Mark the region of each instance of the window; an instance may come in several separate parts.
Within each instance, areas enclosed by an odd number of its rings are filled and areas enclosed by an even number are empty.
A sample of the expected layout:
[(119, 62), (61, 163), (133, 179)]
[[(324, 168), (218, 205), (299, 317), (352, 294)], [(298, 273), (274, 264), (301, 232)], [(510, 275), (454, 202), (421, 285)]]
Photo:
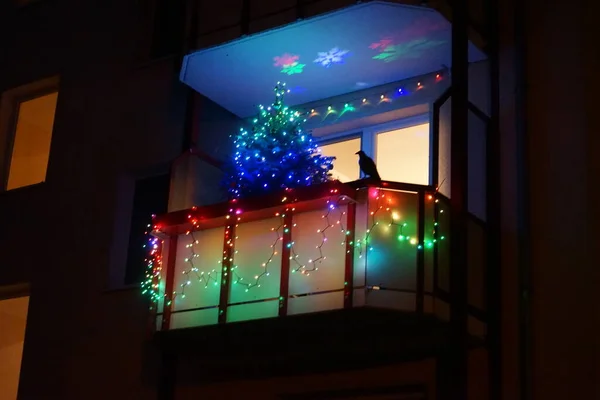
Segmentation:
[[(18, 297), (5, 299), (0, 297), (0, 358), (1, 362), (0, 369), (0, 399), (17, 399), (17, 395), (21, 365), (28, 311), (29, 296)], [(3, 290), (0, 286), (0, 296), (2, 295)]]
[(133, 207), (131, 215), (131, 219), (125, 278), (125, 284), (136, 284), (142, 282), (146, 269), (145, 259), (147, 254), (147, 250), (144, 246), (148, 239), (146, 234), (147, 226), (151, 221), (151, 214), (165, 214), (168, 210), (168, 203), (170, 183), (170, 176), (169, 173), (138, 180), (135, 184), (133, 203)]
[(326, 156), (335, 156), (337, 160), (334, 160), (334, 168), (331, 172), (333, 178), (343, 182), (349, 182), (359, 179), (360, 173), (356, 154), (361, 148), (361, 137), (343, 140), (320, 146), (321, 153)]
[[(343, 182), (347, 182), (360, 179), (361, 175), (356, 154), (361, 149), (376, 162), (379, 174), (383, 180), (424, 185), (430, 185), (430, 126), (427, 115), (420, 115), (392, 122), (364, 128), (362, 133), (350, 139), (342, 139), (322, 137), (322, 144), (320, 148), (323, 155), (336, 157), (332, 173), (333, 177)], [(340, 133), (348, 138), (347, 133)], [(339, 133), (334, 136), (340, 137)]]
[(6, 180), (6, 191), (35, 184), (45, 182), (49, 157), (58, 91), (47, 94), (14, 103), (14, 116), (12, 130), (12, 135), (9, 135), (7, 156), (8, 160), (8, 172)]
[(384, 180), (425, 185), (429, 184), (430, 151), (429, 138), (430, 134), (429, 123), (416, 125), (382, 132), (377, 132), (375, 139), (375, 158), (380, 176)]

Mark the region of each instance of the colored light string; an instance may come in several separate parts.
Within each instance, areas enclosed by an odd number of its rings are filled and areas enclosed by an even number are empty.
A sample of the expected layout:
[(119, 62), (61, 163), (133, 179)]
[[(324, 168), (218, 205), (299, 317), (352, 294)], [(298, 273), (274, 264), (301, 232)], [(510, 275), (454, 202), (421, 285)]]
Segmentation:
[(180, 284), (180, 292), (173, 292), (173, 301), (178, 295), (185, 299), (185, 290), (187, 286), (191, 285), (193, 278), (198, 283), (204, 283), (204, 287), (207, 287), (213, 281), (214, 286), (218, 285), (219, 280), (218, 276), (219, 272), (217, 269), (213, 269), (207, 273), (201, 271), (195, 264), (194, 259), (200, 256), (194, 249), (194, 245), (199, 244), (199, 241), (195, 238), (194, 231), (188, 231), (185, 233), (191, 237), (191, 243), (186, 244), (186, 248), (190, 250), (190, 255), (184, 259), (184, 262), (190, 265), (190, 268), (181, 272), (186, 277), (183, 283)]
[(289, 92), (283, 83), (279, 82), (275, 88), (275, 102), (267, 107), (260, 105), (258, 116), (253, 119), (250, 131), (242, 127), (233, 138), (234, 151), (231, 164), (233, 172), (224, 182), (228, 189), (229, 194), (233, 199), (251, 195), (267, 193), (277, 190), (323, 183), (331, 180), (330, 172), (333, 168), (334, 157), (330, 157), (321, 155), (318, 144), (314, 141), (311, 134), (302, 130), (302, 124), (307, 120), (284, 104), (284, 95)]
[(143, 246), (148, 248), (148, 254), (145, 260), (147, 265), (146, 269), (145, 278), (141, 285), (142, 294), (148, 294), (149, 297), (152, 303), (158, 302), (160, 299), (159, 289), (162, 270), (162, 258), (160, 248), (162, 245), (162, 241), (156, 237), (150, 236), (148, 239), (148, 244)]
[[(313, 265), (309, 269), (306, 264), (300, 263), (298, 260), (299, 257), (295, 250), (293, 240), (289, 245), (291, 253), (290, 260), (297, 266), (290, 271), (294, 273), (299, 271), (303, 274), (309, 276), (311, 272), (319, 270), (317, 264), (321, 264), (326, 258), (323, 252), (323, 248), (328, 241), (328, 238), (326, 232), (337, 225), (341, 225), (341, 230), (344, 235), (348, 235), (349, 233), (344, 227), (341, 221), (346, 212), (340, 212), (340, 216), (334, 224), (330, 219), (331, 213), (335, 210), (339, 210), (339, 202), (347, 198), (345, 196), (340, 196), (335, 204), (331, 202), (331, 199), (327, 199), (326, 203), (327, 205), (327, 210), (325, 214), (320, 217), (325, 220), (326, 226), (317, 230), (317, 231), (321, 236), (321, 243), (315, 247), (318, 251), (318, 255), (316, 258), (308, 260), (308, 264)], [(341, 243), (345, 246), (345, 241)]]
[(392, 103), (396, 100), (413, 94), (417, 92), (428, 88), (432, 84), (434, 85), (444, 80), (444, 71), (440, 71), (430, 75), (425, 76), (413, 83), (407, 84), (372, 95), (356, 97), (338, 103), (298, 110), (298, 117), (302, 117), (308, 120), (320, 116), (323, 121), (331, 116), (337, 116), (338, 119), (347, 113), (357, 111), (358, 109), (370, 106), (377, 106), (384, 104)]
[[(350, 244), (359, 251), (359, 257), (363, 256), (363, 242), (367, 250), (374, 250), (369, 241), (373, 233), (386, 217), (379, 217), (382, 211), (387, 211), (387, 227), (395, 226), (399, 228), (398, 240), (408, 242), (419, 250), (426, 248), (433, 248), (439, 240), (445, 240), (444, 236), (439, 234), (439, 214), (443, 213), (444, 209), (438, 209), (438, 214), (434, 216), (432, 233), (433, 238), (424, 240), (423, 244), (419, 243), (417, 239), (404, 233), (404, 229), (409, 225), (405, 222), (401, 222), (400, 215), (391, 208), (380, 203), (388, 197), (388, 204), (392, 200), (385, 193), (381, 194), (379, 189), (375, 189), (375, 209), (369, 212), (370, 224), (363, 239)], [(293, 241), (288, 244), (290, 251), (290, 260), (295, 266), (290, 268), (292, 273), (299, 272), (304, 275), (309, 276), (311, 272), (319, 270), (318, 265), (327, 258), (323, 250), (328, 242), (327, 232), (338, 225), (346, 237), (352, 232), (343, 224), (343, 216), (348, 214), (339, 207), (341, 202), (357, 202), (345, 196), (339, 196), (335, 202), (330, 196), (326, 201), (326, 211), (321, 217), (325, 222), (325, 226), (316, 230), (321, 236), (321, 243), (315, 247), (318, 251), (317, 257), (308, 260), (309, 267), (299, 261), (299, 256), (295, 250)], [(262, 271), (251, 280), (245, 279), (241, 276), (240, 269), (236, 262), (232, 267), (233, 284), (245, 286), (246, 292), (255, 287), (260, 287), (262, 279), (270, 275), (269, 268), (278, 252), (277, 244), (284, 239), (282, 232), (298, 225), (294, 222), (291, 227), (287, 227), (284, 221), (286, 214), (296, 210), (290, 206), (282, 213), (278, 212), (274, 215), (279, 218), (279, 224), (271, 229), (275, 236), (271, 245), (271, 252), (265, 262), (261, 264)], [(185, 290), (194, 280), (206, 288), (211, 283), (217, 285), (220, 280), (219, 275), (223, 273), (217, 269), (213, 269), (207, 273), (199, 270), (193, 260), (201, 256), (194, 249), (194, 245), (199, 244), (192, 230), (185, 233), (191, 238), (186, 247), (190, 249), (190, 254), (183, 260), (191, 266), (182, 272), (187, 278), (180, 286), (180, 292), (173, 292), (173, 300), (179, 296), (185, 299)], [(146, 280), (142, 283), (143, 293), (149, 293), (151, 300), (156, 303), (161, 297), (159, 293), (159, 285), (162, 269), (162, 259), (160, 253), (160, 240), (152, 236), (149, 240), (149, 254), (147, 258), (148, 266), (146, 276)], [(425, 198), (439, 204), (438, 196), (430, 194)], [(339, 217), (334, 223), (331, 219), (335, 210), (339, 211)], [(198, 221), (189, 216), (194, 229), (198, 229)], [(241, 211), (236, 211), (237, 223), (236, 228), (241, 220)], [(235, 243), (230, 239), (228, 244), (233, 247)], [(234, 255), (239, 252), (234, 249)], [(235, 257), (228, 261), (235, 261)], [(288, 201), (285, 197), (282, 202)], [(240, 236), (235, 236), (236, 241)], [(340, 244), (345, 245), (345, 240)]]
[[(261, 264), (262, 272), (254, 276), (254, 282), (243, 282), (244, 278), (236, 272), (240, 267), (237, 265), (233, 265), (232, 272), (234, 276), (234, 284), (245, 286), (245, 291), (247, 292), (254, 287), (261, 287), (260, 282), (262, 278), (270, 275), (269, 266), (275, 257), (279, 253), (277, 250), (277, 244), (284, 239), (280, 232), (284, 225), (285, 214), (276, 213), (276, 217), (280, 217), (280, 222), (278, 226), (270, 229), (275, 233), (276, 237), (270, 247), (272, 249), (271, 253), (265, 262)], [(237, 250), (233, 252), (237, 254)], [(237, 240), (240, 237), (236, 237)]]

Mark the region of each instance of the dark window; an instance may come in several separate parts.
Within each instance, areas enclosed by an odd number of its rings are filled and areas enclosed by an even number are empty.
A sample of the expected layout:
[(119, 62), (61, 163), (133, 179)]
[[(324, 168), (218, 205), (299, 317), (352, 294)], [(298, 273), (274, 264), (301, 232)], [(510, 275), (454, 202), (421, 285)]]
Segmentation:
[(141, 179), (136, 182), (134, 195), (127, 260), (127, 267), (125, 277), (125, 284), (131, 284), (140, 283), (144, 279), (146, 267), (145, 259), (147, 254), (147, 248), (144, 247), (148, 240), (147, 229), (152, 220), (151, 216), (154, 214), (158, 215), (167, 213), (169, 192), (170, 178), (169, 174), (162, 175)]

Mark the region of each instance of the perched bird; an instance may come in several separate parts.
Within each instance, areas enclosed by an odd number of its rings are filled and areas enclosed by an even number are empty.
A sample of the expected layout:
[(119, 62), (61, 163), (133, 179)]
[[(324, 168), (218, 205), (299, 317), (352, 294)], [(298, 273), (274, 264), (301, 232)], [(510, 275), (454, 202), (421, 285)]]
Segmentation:
[(359, 155), (359, 166), (362, 172), (369, 177), (378, 181), (381, 181), (381, 179), (376, 166), (375, 162), (361, 150), (354, 154)]

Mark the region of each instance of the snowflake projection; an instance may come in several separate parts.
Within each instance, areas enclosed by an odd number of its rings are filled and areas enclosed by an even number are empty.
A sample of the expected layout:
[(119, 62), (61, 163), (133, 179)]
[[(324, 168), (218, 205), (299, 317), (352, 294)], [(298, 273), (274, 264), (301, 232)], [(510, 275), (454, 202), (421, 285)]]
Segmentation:
[(294, 64), (295, 63), (299, 60), (299, 56), (286, 53), (281, 56), (278, 56), (274, 57), (274, 62), (275, 60), (274, 66), (277, 67), (283, 67)]
[(425, 50), (431, 49), (439, 46), (445, 43), (445, 41), (427, 40), (426, 38), (416, 39), (404, 44), (390, 44), (385, 47), (380, 46), (371, 48), (377, 49), (381, 52), (372, 58), (376, 60), (381, 60), (385, 62), (390, 62), (402, 58), (419, 58)]
[(313, 62), (318, 63), (325, 67), (329, 67), (335, 63), (343, 63), (343, 58), (350, 52), (347, 50), (341, 50), (336, 47), (327, 52), (318, 52), (318, 57)]
[(293, 63), (288, 65), (284, 65), (281, 71), (281, 72), (286, 74), (288, 75), (299, 74), (303, 72), (303, 68), (307, 65), (296, 62)]
[(379, 49), (380, 51), (386, 48), (391, 45), (392, 45), (393, 41), (390, 37), (382, 39), (380, 41), (372, 43), (369, 47), (371, 49), (375, 50)]
[(298, 62), (300, 56), (291, 54), (285, 53), (283, 55), (274, 57), (274, 67), (282, 67), (281, 72), (288, 75), (299, 74), (303, 72), (303, 69), (306, 65)]

